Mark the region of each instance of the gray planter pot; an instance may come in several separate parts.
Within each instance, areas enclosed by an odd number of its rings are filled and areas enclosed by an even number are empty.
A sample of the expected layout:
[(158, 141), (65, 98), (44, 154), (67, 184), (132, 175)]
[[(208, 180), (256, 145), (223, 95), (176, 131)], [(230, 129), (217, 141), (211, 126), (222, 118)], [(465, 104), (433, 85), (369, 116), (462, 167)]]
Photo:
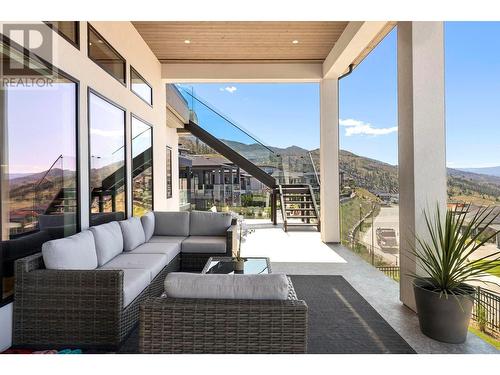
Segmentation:
[(458, 296), (449, 295), (447, 297), (436, 292), (426, 289), (423, 281), (416, 280), (414, 283), (414, 291), (419, 322), (421, 331), (426, 335), (436, 340), (448, 343), (462, 343), (466, 340), (469, 323), (471, 318), (474, 299), (475, 289), (469, 286), (464, 286), (470, 293)]

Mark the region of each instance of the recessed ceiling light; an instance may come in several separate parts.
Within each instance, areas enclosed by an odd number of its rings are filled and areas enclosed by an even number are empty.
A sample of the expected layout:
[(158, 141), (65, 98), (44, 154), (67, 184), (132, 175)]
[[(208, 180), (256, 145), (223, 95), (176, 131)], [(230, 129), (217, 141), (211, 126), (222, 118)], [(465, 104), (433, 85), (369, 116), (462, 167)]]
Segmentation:
[(184, 41), (185, 44), (190, 44), (191, 42), (191, 41), (187, 39), (185, 40)]
[(293, 39), (292, 44), (297, 44), (300, 42), (298, 40), (294, 40)]

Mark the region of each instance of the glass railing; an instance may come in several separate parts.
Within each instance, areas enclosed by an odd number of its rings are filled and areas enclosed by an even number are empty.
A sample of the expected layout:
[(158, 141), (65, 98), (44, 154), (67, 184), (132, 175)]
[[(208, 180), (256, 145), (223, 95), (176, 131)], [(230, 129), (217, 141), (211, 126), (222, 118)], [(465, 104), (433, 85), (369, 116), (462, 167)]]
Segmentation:
[(303, 152), (290, 155), (282, 155), (281, 160), (282, 158), (283, 184), (306, 184), (310, 185), (314, 188), (319, 187), (319, 177), (309, 155), (309, 152)]
[[(311, 185), (319, 204), (319, 189), (320, 185), (319, 166), (319, 152), (302, 150), (285, 154), (281, 154), (270, 146), (261, 141), (240, 125), (207, 102), (194, 94), (193, 90), (185, 87), (179, 87), (179, 90), (186, 100), (191, 113), (190, 117), (192, 121), (218, 139), (276, 179), (277, 184), (306, 184)], [(191, 152), (199, 154), (202, 149), (197, 142), (191, 142), (199, 146)], [(215, 152), (206, 146), (206, 154)]]
[[(33, 229), (43, 229), (49, 226), (55, 226), (74, 225), (76, 219), (77, 207), (77, 193), (75, 176), (76, 166), (76, 161), (74, 157), (60, 155), (46, 171), (41, 176), (33, 186), (33, 197), (32, 214), (31, 218), (33, 221), (32, 225)], [(73, 228), (68, 229), (73, 230)]]
[(188, 189), (179, 189), (179, 206), (185, 206), (189, 204), (190, 202), (189, 196), (188, 193)]
[(259, 140), (248, 131), (233, 121), (209, 104), (184, 88), (180, 87), (180, 91), (188, 103), (191, 114), (192, 121), (248, 160), (265, 171), (269, 174), (278, 179), (280, 175), (281, 162), (281, 158), (279, 154)]

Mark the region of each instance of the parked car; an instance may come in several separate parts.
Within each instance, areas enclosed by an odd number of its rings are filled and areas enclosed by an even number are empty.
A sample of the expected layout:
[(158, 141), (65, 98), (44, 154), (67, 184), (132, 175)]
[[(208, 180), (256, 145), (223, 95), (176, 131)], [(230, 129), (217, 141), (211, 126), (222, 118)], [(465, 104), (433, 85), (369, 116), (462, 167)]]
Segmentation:
[(377, 243), (380, 248), (384, 251), (393, 251), (398, 250), (398, 242), (396, 232), (393, 228), (380, 228), (380, 227), (376, 229), (376, 233)]

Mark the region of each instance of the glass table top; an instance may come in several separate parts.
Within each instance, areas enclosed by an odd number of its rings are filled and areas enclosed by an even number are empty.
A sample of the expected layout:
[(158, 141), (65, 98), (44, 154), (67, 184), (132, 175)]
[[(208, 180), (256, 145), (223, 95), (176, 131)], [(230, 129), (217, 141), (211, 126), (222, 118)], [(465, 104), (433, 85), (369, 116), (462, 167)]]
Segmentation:
[(207, 262), (202, 272), (202, 273), (215, 274), (264, 274), (271, 273), (271, 270), (269, 258), (243, 258), (243, 265), (242, 270), (238, 269), (235, 258), (227, 257), (211, 257)]

